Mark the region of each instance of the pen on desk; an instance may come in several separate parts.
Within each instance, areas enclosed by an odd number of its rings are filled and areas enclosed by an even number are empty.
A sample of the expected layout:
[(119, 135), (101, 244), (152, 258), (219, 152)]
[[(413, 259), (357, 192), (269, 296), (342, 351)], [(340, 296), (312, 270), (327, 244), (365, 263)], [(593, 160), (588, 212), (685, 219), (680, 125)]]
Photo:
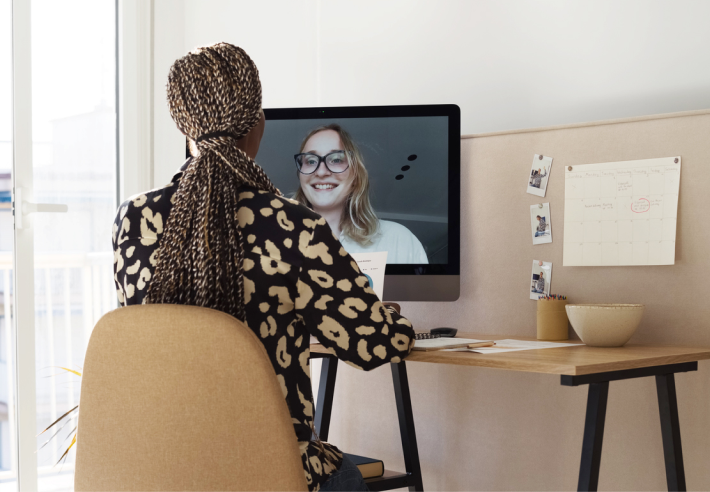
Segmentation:
[(480, 342), (469, 344), (468, 344), (467, 348), (474, 348), (485, 347), (494, 346), (496, 342), (492, 341), (488, 341), (490, 342)]

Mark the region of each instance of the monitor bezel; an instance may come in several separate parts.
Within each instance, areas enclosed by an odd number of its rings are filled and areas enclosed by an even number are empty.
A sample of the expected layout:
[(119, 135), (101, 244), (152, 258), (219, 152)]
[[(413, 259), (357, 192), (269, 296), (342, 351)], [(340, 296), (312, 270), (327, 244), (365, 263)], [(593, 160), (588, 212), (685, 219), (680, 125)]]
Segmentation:
[(315, 119), (334, 118), (373, 118), (442, 116), (448, 118), (448, 240), (449, 247), (447, 264), (387, 264), (385, 275), (460, 275), (460, 175), (460, 108), (453, 104), (436, 105), (369, 106), (335, 107), (277, 108), (264, 108), (266, 121), (275, 120)]

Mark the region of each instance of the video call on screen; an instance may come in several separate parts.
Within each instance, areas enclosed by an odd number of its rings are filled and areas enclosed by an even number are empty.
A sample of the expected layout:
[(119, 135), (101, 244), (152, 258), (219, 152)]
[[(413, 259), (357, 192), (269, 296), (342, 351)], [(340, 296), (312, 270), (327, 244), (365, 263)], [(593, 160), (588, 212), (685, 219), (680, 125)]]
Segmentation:
[[(351, 136), (363, 157), (363, 163), (369, 176), (370, 201), (379, 221), (388, 221), (404, 227), (388, 226), (411, 240), (409, 232), (414, 235), (423, 248), (426, 261), (412, 263), (446, 264), (448, 260), (448, 118), (444, 116), (417, 117), (349, 118), (275, 120), (268, 119), (256, 161), (285, 196), (292, 198), (301, 185), (294, 155), (299, 153), (304, 138), (315, 128), (336, 123)], [(388, 251), (388, 263), (392, 263), (393, 252)]]

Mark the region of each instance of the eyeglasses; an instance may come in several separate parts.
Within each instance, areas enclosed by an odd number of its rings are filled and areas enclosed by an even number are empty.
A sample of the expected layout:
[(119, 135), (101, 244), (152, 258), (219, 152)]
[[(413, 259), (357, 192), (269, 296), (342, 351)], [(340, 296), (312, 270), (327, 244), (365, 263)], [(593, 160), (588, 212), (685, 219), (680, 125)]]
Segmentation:
[(328, 170), (333, 173), (341, 173), (347, 170), (349, 166), (349, 157), (351, 153), (348, 151), (334, 151), (322, 157), (316, 154), (310, 153), (301, 153), (294, 156), (297, 167), (300, 173), (307, 175), (315, 173), (322, 161)]

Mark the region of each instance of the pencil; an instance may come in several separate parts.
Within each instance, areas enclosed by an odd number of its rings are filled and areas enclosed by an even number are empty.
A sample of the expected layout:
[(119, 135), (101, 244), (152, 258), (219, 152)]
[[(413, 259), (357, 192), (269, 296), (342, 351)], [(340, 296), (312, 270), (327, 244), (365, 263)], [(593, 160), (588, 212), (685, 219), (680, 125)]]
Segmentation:
[(488, 341), (490, 342), (481, 342), (473, 343), (468, 345), (467, 348), (474, 348), (485, 347), (494, 346), (496, 342), (492, 341)]

